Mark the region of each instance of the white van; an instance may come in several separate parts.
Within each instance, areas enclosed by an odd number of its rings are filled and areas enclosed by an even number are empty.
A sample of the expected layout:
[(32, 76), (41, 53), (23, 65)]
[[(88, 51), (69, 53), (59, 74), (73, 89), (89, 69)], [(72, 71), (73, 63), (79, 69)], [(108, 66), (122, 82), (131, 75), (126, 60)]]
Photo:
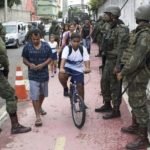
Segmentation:
[(6, 34), (5, 39), (6, 47), (13, 46), (17, 47), (18, 48), (20, 44), (22, 44), (24, 42), (26, 31), (25, 27), (25, 23), (21, 22), (11, 21), (12, 22), (7, 22), (3, 23), (3, 27), (4, 26), (6, 30)]

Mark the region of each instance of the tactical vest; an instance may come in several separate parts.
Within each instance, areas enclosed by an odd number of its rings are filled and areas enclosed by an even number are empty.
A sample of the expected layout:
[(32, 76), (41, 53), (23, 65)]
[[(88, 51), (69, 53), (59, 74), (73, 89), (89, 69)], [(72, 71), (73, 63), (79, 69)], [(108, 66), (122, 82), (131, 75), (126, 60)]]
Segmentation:
[[(105, 49), (106, 57), (109, 56), (107, 57), (112, 57), (117, 58), (118, 54), (118, 42), (123, 39), (119, 39), (119, 33), (120, 35), (122, 34), (126, 34), (128, 37), (129, 30), (126, 26), (121, 24), (117, 24), (116, 27), (109, 29), (107, 33), (106, 34), (104, 41)], [(128, 42), (127, 40), (126, 43), (120, 43), (126, 45), (127, 48)]]

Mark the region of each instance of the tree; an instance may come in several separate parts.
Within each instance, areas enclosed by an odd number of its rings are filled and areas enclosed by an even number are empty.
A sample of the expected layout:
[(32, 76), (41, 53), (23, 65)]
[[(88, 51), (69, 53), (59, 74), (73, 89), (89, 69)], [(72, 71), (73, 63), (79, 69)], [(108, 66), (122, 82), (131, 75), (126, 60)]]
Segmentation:
[(103, 5), (106, 0), (90, 0), (89, 4), (90, 6), (90, 8), (96, 16), (97, 17), (98, 10), (101, 5)]
[[(8, 7), (12, 8), (11, 7), (15, 4), (17, 5), (21, 4), (21, 0), (8, 0)], [(4, 1), (6, 0), (0, 0), (0, 7), (3, 8), (4, 8)]]

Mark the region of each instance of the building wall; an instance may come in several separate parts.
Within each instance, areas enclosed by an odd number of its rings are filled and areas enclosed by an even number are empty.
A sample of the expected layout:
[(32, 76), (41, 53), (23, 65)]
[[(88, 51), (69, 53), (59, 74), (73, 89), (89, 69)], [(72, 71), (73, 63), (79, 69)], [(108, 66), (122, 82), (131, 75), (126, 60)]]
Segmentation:
[(58, 15), (58, 11), (60, 10), (60, 0), (38, 0), (37, 3), (37, 12), (38, 16), (40, 16), (42, 18), (56, 19)]
[[(142, 5), (147, 4), (149, 3), (150, 5), (150, 0), (128, 0), (128, 1), (124, 8), (122, 10), (120, 19), (121, 18), (125, 23), (125, 24), (129, 26), (131, 30), (135, 28), (136, 26), (134, 15), (134, 13), (137, 7), (141, 6)], [(107, 0), (107, 1), (103, 6), (99, 8), (99, 12), (98, 15), (100, 16), (103, 12), (105, 8), (111, 5), (115, 5), (120, 7), (121, 8), (125, 2), (127, 0)]]
[[(7, 21), (22, 21), (27, 22), (31, 20), (31, 17), (30, 12), (18, 10), (10, 9), (8, 9)], [(3, 22), (4, 22), (4, 9), (0, 9), (0, 21)]]
[[(26, 22), (34, 19), (35, 18), (33, 13), (34, 11), (33, 12), (34, 8), (32, 2), (32, 0), (22, 0), (22, 3), (19, 5), (15, 5), (10, 9), (9, 7), (8, 10), (7, 21), (22, 21)], [(4, 18), (5, 14), (4, 13), (4, 9), (0, 9), (0, 21), (4, 22)]]

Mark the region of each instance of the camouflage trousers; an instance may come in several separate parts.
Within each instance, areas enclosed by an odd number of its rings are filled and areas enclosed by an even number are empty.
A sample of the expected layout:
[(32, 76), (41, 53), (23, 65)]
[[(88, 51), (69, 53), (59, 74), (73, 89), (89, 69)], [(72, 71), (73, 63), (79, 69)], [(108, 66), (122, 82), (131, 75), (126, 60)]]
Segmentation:
[(106, 60), (105, 66), (102, 74), (101, 84), (103, 99), (104, 103), (106, 102), (110, 102), (112, 99), (112, 103), (114, 107), (114, 108), (118, 108), (120, 106), (121, 102), (121, 100), (118, 100), (118, 97), (120, 93), (120, 83), (117, 79), (116, 75), (112, 73), (114, 69), (116, 64), (116, 60), (114, 59), (110, 59), (112, 60)]
[(133, 80), (132, 84), (129, 87), (128, 91), (129, 99), (129, 103), (132, 109), (132, 112), (135, 116), (138, 123), (141, 127), (147, 127), (148, 125), (149, 116), (147, 106), (147, 101), (148, 103), (146, 92), (148, 81), (148, 80), (144, 82), (136, 82), (136, 80)]
[(15, 96), (15, 92), (13, 88), (11, 86), (7, 80), (2, 74), (1, 72), (0, 75), (0, 97), (1, 97), (6, 100), (6, 108), (7, 112), (11, 114), (16, 112), (17, 110), (17, 102)]

